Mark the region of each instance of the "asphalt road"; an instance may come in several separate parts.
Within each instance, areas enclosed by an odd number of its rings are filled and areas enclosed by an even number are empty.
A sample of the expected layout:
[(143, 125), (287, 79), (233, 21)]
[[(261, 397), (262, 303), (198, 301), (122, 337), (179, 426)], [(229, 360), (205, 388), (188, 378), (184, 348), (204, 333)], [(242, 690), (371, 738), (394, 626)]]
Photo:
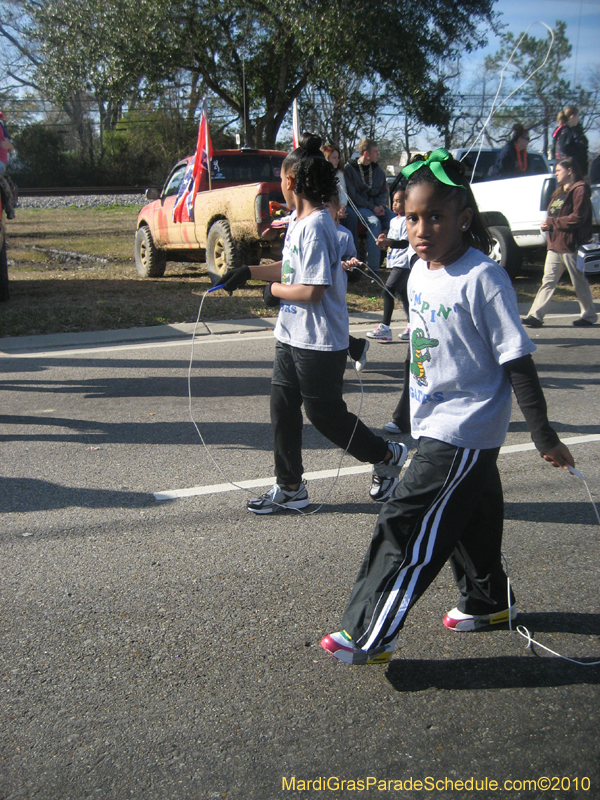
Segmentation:
[[(323, 635), (337, 629), (357, 570), (372, 533), (378, 509), (368, 498), (369, 474), (363, 471), (333, 479), (341, 455), (308, 426), (305, 432), (305, 463), (311, 500), (325, 505), (314, 515), (286, 513), (257, 518), (245, 512), (246, 492), (201, 488), (245, 480), (268, 484), (273, 473), (268, 404), (274, 341), (268, 332), (203, 336), (195, 347), (191, 410), (209, 450), (205, 451), (189, 418), (187, 376), (190, 348), (187, 341), (156, 341), (144, 344), (37, 350), (33, 341), (0, 357), (1, 405), (0, 799), (227, 798), (266, 800), (288, 797), (339, 798), (599, 798), (600, 667), (574, 665), (511, 637), (507, 629), (461, 635), (446, 631), (440, 620), (458, 598), (447, 566), (411, 614), (389, 667), (346, 667), (329, 658), (317, 644)], [(582, 481), (544, 463), (533, 450), (513, 447), (531, 441), (516, 407), (500, 465), (506, 500), (505, 550), (523, 622), (542, 643), (571, 657), (600, 661), (600, 529)], [(573, 329), (569, 317), (555, 317), (533, 335), (540, 348), (535, 355), (555, 426), (570, 447), (596, 498), (600, 497), (600, 366), (598, 329)], [(371, 345), (361, 416), (373, 428), (387, 422), (397, 399), (405, 345)], [(361, 387), (348, 371), (348, 404), (358, 410)], [(192, 488), (201, 493), (159, 502), (154, 493)]]

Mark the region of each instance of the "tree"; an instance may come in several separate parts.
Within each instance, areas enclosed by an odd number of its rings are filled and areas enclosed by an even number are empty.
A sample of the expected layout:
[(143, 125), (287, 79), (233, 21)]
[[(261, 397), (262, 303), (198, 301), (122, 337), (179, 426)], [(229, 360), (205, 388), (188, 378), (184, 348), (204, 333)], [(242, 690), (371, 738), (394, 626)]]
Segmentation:
[(147, 93), (182, 70), (192, 77), (192, 91), (199, 79), (241, 120), (251, 142), (261, 146), (273, 146), (284, 119), (293, 102), (309, 84), (316, 86), (345, 70), (358, 79), (380, 85), (391, 101), (399, 99), (425, 124), (436, 124), (443, 112), (445, 90), (434, 75), (437, 59), (459, 48), (469, 52), (484, 41), (477, 27), (481, 21), (494, 25), (493, 0), (426, 0), (416, 5), (393, 0), (370, 0), (358, 7), (354, 0), (169, 0), (104, 0), (19, 0), (28, 3), (33, 32), (42, 54), (44, 88), (60, 98), (87, 87), (103, 104), (118, 103), (129, 93)]
[(383, 111), (387, 103), (387, 98), (379, 86), (360, 78), (346, 69), (341, 71), (304, 89), (298, 100), (301, 128), (317, 132), (327, 141), (334, 143), (339, 147), (343, 159), (347, 160), (352, 154), (360, 138), (366, 137), (373, 138), (378, 137), (384, 123)]
[(486, 60), (486, 68), (500, 70), (508, 60), (511, 54), (515, 51), (507, 70), (515, 87), (532, 75), (528, 82), (519, 90), (514, 99), (494, 115), (494, 130), (501, 130), (504, 139), (507, 129), (516, 121), (520, 121), (541, 137), (543, 151), (548, 152), (549, 139), (558, 111), (567, 104), (571, 91), (570, 83), (565, 79), (564, 61), (569, 58), (572, 48), (566, 36), (566, 23), (557, 20), (554, 29), (554, 41), (549, 55), (546, 59), (552, 37), (550, 33), (543, 39), (538, 39), (525, 33), (518, 37), (509, 32), (502, 37), (502, 45), (498, 52)]

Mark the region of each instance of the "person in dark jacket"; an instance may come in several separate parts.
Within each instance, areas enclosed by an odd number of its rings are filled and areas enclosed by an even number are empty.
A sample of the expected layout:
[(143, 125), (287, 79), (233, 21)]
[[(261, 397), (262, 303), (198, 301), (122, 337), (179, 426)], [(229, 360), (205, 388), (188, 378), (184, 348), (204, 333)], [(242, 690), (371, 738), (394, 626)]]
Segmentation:
[(552, 157), (561, 160), (567, 158), (573, 158), (577, 160), (584, 176), (587, 172), (588, 166), (588, 142), (579, 119), (579, 109), (575, 106), (569, 106), (559, 113), (557, 119), (558, 125), (552, 135)]
[(572, 324), (577, 327), (585, 327), (593, 325), (598, 319), (588, 281), (583, 272), (577, 269), (577, 250), (580, 245), (590, 241), (592, 233), (592, 212), (590, 187), (584, 180), (578, 162), (572, 158), (567, 158), (560, 161), (555, 167), (559, 187), (552, 196), (548, 209), (548, 216), (542, 225), (542, 230), (547, 231), (547, 253), (542, 284), (527, 315), (522, 321), (527, 327), (538, 328), (543, 325), (543, 319), (559, 280), (566, 267), (568, 271), (581, 308), (581, 317), (574, 320)]
[(527, 149), (530, 139), (528, 130), (522, 124), (518, 123), (513, 126), (512, 131), (511, 138), (505, 146), (498, 154), (496, 161), (489, 170), (488, 176), (495, 179), (518, 177), (527, 173), (528, 169)]
[(590, 184), (595, 185), (600, 184), (600, 155), (594, 158), (590, 166), (589, 175), (589, 180)]
[(378, 273), (381, 261), (381, 252), (376, 240), (383, 230), (387, 230), (391, 221), (395, 215), (388, 206), (389, 198), (385, 173), (378, 164), (379, 152), (376, 141), (364, 138), (358, 145), (359, 158), (348, 162), (344, 171), (348, 199), (347, 216), (344, 222), (355, 238), (355, 245), (358, 252), (358, 242), (356, 234), (357, 225), (353, 225), (359, 214), (368, 226), (367, 239), (368, 265), (373, 272)]

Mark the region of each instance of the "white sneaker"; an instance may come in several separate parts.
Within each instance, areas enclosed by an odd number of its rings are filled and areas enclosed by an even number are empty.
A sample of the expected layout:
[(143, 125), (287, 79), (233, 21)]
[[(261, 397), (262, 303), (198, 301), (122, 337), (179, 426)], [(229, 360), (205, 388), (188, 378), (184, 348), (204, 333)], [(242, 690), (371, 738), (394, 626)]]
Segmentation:
[(375, 330), (366, 334), (368, 338), (373, 339), (384, 342), (392, 342), (392, 337), (391, 328), (381, 323)]
[(305, 483), (301, 482), (297, 490), (290, 489), (288, 486), (275, 484), (269, 491), (259, 497), (249, 500), (247, 504), (247, 510), (257, 514), (267, 514), (276, 512), (282, 509), (301, 509), (309, 505), (309, 501)]
[(408, 341), (410, 338), (410, 326), (407, 326), (404, 331), (400, 334), (399, 334), (398, 338), (403, 341)]
[(367, 352), (369, 348), (370, 344), (369, 342), (365, 340), (363, 352), (360, 358), (356, 361), (354, 363), (355, 368), (357, 373), (359, 373), (365, 368), (367, 360)]
[(388, 433), (391, 433), (397, 435), (404, 433), (396, 424), (395, 422), (391, 421), (392, 422), (385, 423), (382, 429)]
[(351, 636), (344, 630), (330, 634), (322, 639), (320, 643), (321, 647), (333, 657), (344, 664), (355, 665), (387, 664), (391, 660), (397, 641), (397, 637), (386, 645), (382, 645), (370, 651), (362, 650), (354, 644)]
[(400, 472), (408, 456), (408, 450), (405, 444), (388, 441), (387, 445), (392, 454), (391, 459), (387, 462), (383, 461), (373, 465), (372, 480), (370, 491), (370, 496), (373, 501), (378, 502), (382, 502), (388, 499), (398, 484)]
[(449, 629), (460, 632), (468, 632), (477, 630), (499, 624), (509, 623), (509, 612), (511, 621), (517, 619), (517, 611), (514, 605), (496, 613), (487, 615), (472, 615), (464, 613), (455, 608), (448, 612), (443, 619), (444, 626)]

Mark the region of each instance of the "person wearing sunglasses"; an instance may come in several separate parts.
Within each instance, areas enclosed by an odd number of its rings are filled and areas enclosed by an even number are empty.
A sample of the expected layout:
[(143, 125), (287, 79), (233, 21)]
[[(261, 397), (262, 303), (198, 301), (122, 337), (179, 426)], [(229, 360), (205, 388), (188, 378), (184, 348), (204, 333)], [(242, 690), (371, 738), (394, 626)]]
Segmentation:
[(505, 146), (498, 154), (496, 161), (489, 170), (489, 177), (499, 179), (517, 177), (527, 174), (528, 170), (528, 165), (527, 150), (530, 139), (529, 132), (522, 124), (518, 123), (513, 126), (511, 137)]

